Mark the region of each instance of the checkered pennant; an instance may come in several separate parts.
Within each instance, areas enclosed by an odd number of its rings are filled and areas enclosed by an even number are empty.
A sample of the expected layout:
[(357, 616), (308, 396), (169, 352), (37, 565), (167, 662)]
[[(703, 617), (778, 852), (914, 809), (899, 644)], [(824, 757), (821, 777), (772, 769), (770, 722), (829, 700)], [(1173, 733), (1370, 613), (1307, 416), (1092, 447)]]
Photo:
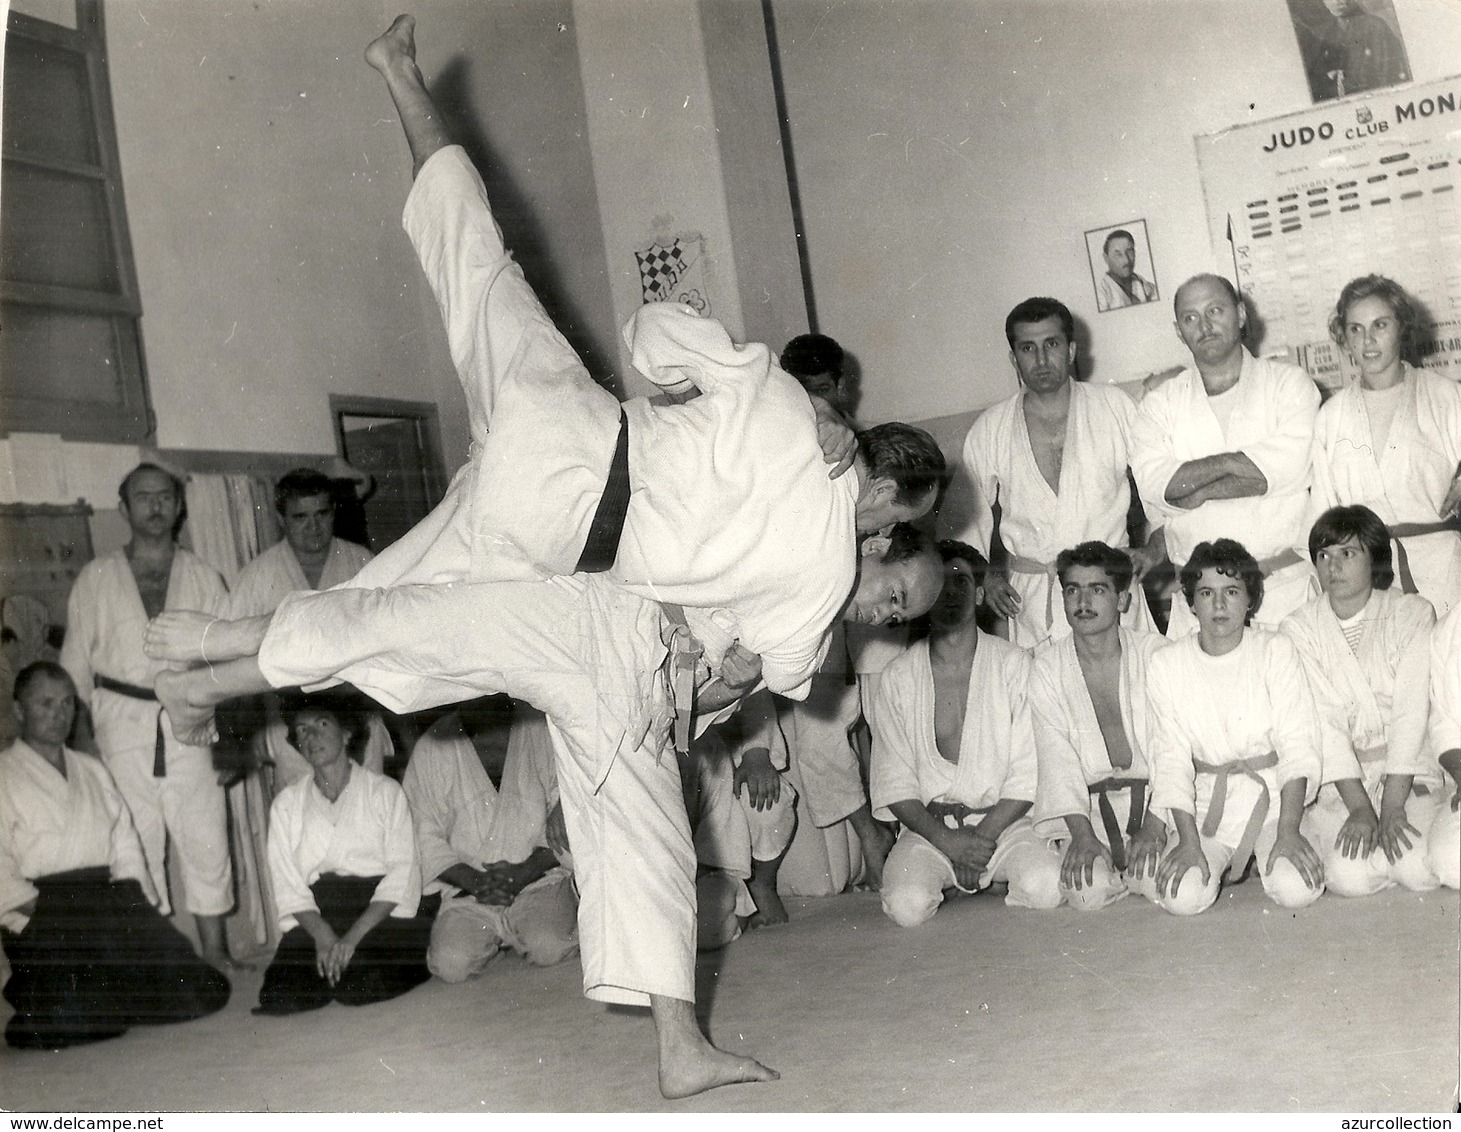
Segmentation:
[(655, 242), (648, 250), (635, 252), (640, 271), (643, 297), (644, 302), (665, 301), (672, 296), (673, 289), (688, 267), (685, 252), (677, 238), (668, 248)]

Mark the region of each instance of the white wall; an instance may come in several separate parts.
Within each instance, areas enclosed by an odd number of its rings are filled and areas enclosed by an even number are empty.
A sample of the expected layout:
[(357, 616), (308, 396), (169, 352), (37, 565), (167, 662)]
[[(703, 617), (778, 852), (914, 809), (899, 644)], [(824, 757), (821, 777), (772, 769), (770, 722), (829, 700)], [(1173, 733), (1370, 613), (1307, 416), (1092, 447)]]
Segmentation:
[[(986, 406), (1016, 389), (1002, 323), (1012, 305), (1032, 294), (1051, 294), (1069, 305), (1087, 331), (1086, 366), (1094, 380), (1125, 382), (1187, 359), (1172, 329), (1170, 301), (1176, 285), (1197, 271), (1223, 266), (1211, 249), (1193, 136), (1311, 105), (1286, 3), (1278, 0), (773, 0), (820, 327), (858, 355), (864, 375), (860, 416), (867, 420), (942, 418)], [(1134, 217), (1147, 219), (1162, 302), (1098, 315), (1082, 232)], [(1444, 0), (1394, 0), (1416, 79), (1428, 80), (1461, 71), (1461, 5)]]

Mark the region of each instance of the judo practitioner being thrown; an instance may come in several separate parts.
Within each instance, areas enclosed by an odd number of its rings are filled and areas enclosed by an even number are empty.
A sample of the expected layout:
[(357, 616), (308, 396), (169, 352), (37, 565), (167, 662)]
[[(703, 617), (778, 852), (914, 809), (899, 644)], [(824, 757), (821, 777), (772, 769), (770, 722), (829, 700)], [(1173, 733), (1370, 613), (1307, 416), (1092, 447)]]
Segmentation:
[(659, 1036), (659, 1084), (669, 1098), (777, 1075), (756, 1061), (714, 1048), (700, 1031), (694, 1015), (695, 858), (668, 733), (673, 713), (662, 666), (667, 655), (663, 602), (679, 604), (732, 694), (758, 682), (795, 697), (816, 669), (827, 628), (837, 615), (874, 624), (918, 615), (934, 603), (943, 574), (932, 546), (905, 525), (859, 543), (856, 535), (920, 516), (931, 506), (943, 464), (935, 443), (922, 431), (890, 424), (860, 436), (857, 461), (844, 477), (828, 478), (811, 401), (761, 345), (733, 346), (720, 324), (666, 303), (641, 309), (625, 332), (636, 366), (670, 394), (702, 393), (685, 405), (619, 404), (593, 381), (549, 320), (502, 244), (479, 176), (446, 135), (414, 59), (413, 19), (401, 16), (366, 52), (396, 102), (416, 170), (404, 221), (440, 303), (471, 413), (474, 453), (435, 512), (342, 588), (291, 595), (271, 617), (232, 622), (178, 614), (153, 622), (149, 647), (168, 659), (211, 663), (165, 680), (164, 696), (175, 729), (185, 734), (208, 730), (213, 707), (229, 697), (273, 687), (346, 679), (395, 711), (411, 711), (501, 690), (547, 714), (580, 891), (580, 938), (586, 994), (596, 1000), (650, 1006)]

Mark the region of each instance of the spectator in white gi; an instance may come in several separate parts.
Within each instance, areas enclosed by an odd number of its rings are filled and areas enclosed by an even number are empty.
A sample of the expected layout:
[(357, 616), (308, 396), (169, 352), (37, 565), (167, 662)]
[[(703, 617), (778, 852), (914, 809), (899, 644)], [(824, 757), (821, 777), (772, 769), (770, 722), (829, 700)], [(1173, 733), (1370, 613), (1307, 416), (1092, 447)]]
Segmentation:
[(882, 893), (883, 910), (900, 925), (913, 927), (933, 917), (949, 890), (973, 893), (995, 882), (1008, 882), (1007, 905), (1052, 909), (1060, 904), (1060, 857), (1036, 835), (1027, 815), (1035, 798), (1038, 765), (1027, 697), (1029, 653), (976, 627), (975, 614), (982, 597), (983, 556), (965, 544), (947, 540), (939, 544), (947, 570), (945, 588), (929, 614), (930, 632), (886, 668), (874, 722), (871, 792), (877, 816), (900, 821), (904, 827), (886, 863)]
[[(1315, 593), (1314, 570), (1301, 548), (1305, 545), (1314, 421), (1321, 395), (1305, 371), (1289, 363), (1254, 357), (1243, 345), (1247, 308), (1230, 282), (1216, 275), (1197, 275), (1180, 286), (1174, 303), (1177, 333), (1192, 352), (1194, 365), (1145, 394), (1133, 426), (1132, 468), (1148, 518), (1166, 529), (1166, 548), (1179, 571), (1200, 541), (1228, 538), (1241, 542), (1257, 559), (1265, 579), (1259, 623), (1274, 626)], [(1188, 603), (1174, 600), (1167, 632), (1168, 637), (1186, 636), (1195, 627)]]
[(0, 936), (11, 970), (3, 995), (16, 1008), (4, 1031), (8, 1045), (29, 1049), (58, 1049), (118, 1036), (133, 1025), (181, 1022), (222, 1010), (230, 995), (228, 978), (195, 955), (190, 944), (155, 908), (159, 901), (125, 803), (101, 761), (66, 747), (76, 712), (76, 690), (65, 668), (42, 659), (17, 673), (13, 703), (21, 734), (0, 756)]
[(1367, 507), (1350, 505), (1325, 511), (1311, 530), (1308, 547), (1324, 592), (1285, 619), (1279, 629), (1293, 641), (1303, 659), (1324, 730), (1322, 784), (1316, 801), (1305, 815), (1304, 832), (1322, 854), (1327, 890), (1341, 896), (1364, 896), (1398, 884), (1417, 892), (1436, 888), (1439, 883), (1426, 861), (1423, 841), (1442, 804), (1442, 776), (1428, 737), (1431, 637), (1436, 615), (1424, 597), (1394, 591), (1390, 536), (1382, 520)]
[(1119, 621), (1130, 599), (1131, 561), (1123, 552), (1099, 542), (1087, 542), (1057, 555), (1057, 571), (1070, 635), (1038, 646), (1031, 664), (1029, 692), (1039, 770), (1032, 820), (1035, 831), (1061, 853), (1060, 892), (1068, 905), (1084, 911), (1095, 911), (1135, 890), (1153, 899), (1156, 867), (1168, 835), (1163, 821), (1149, 812), (1151, 734), (1146, 675), (1152, 654), (1167, 642), (1160, 634), (1124, 627)]
[[(335, 482), (322, 473), (306, 467), (287, 472), (276, 484), (274, 497), (284, 534), (283, 539), (245, 565), (229, 597), (229, 617), (242, 618), (271, 614), (290, 593), (324, 590), (352, 579), (374, 557), (367, 548), (334, 535), (337, 510)], [(276, 790), (312, 773), (309, 765), (286, 741), (286, 726), (279, 714), (276, 697), (265, 697), (264, 756), (274, 767)], [(366, 714), (369, 735), (361, 764), (381, 774), (395, 747), (379, 713)]]
[(1116, 229), (1109, 233), (1103, 241), (1102, 254), (1108, 269), (1099, 279), (1097, 284), (1098, 310), (1104, 312), (1152, 301), (1157, 298), (1157, 288), (1136, 273), (1135, 239), (1128, 230)]
[(1342, 350), (1347, 350), (1360, 375), (1357, 383), (1347, 383), (1322, 406), (1317, 417), (1313, 461), (1312, 513), (1316, 516), (1339, 505), (1366, 505), (1386, 524), (1394, 541), (1394, 567), (1403, 592), (1422, 594), (1442, 617), (1461, 597), (1461, 537), (1457, 522), (1461, 496), (1461, 384), (1417, 365), (1425, 327), (1416, 303), (1402, 287), (1384, 276), (1370, 275), (1351, 280), (1343, 289), (1330, 322), (1330, 335)]
[(510, 948), (535, 965), (554, 965), (577, 952), (577, 899), (570, 870), (561, 864), (555, 849), (567, 847), (547, 724), (541, 713), (525, 705), (513, 705), (504, 713), (502, 696), (469, 701), (434, 723), (414, 746), (402, 783), (412, 813), (425, 894), (441, 893), (442, 903), (433, 925), (427, 963), (432, 973), (447, 982), (460, 983), (481, 973), (502, 948)]
[(1180, 574), (1181, 587), (1200, 629), (1155, 652), (1148, 667), (1148, 687), (1154, 727), (1151, 806), (1171, 831), (1156, 877), (1157, 901), (1168, 911), (1184, 916), (1204, 912), (1216, 899), (1224, 872), (1237, 883), (1254, 854), (1265, 892), (1280, 906), (1294, 910), (1312, 904), (1325, 890), (1321, 856), (1300, 830), (1304, 809), (1317, 792), (1322, 769), (1320, 724), (1297, 649), (1277, 632), (1249, 624), (1264, 600), (1264, 579), (1258, 563), (1238, 542), (1221, 539), (1197, 545)]
[(1013, 396), (985, 410), (970, 428), (963, 447), (963, 465), (973, 485), (972, 520), (961, 536), (988, 557), (998, 542), (1007, 556), (985, 578), (986, 603), (1008, 623), (1008, 639), (1024, 648), (1071, 631), (1060, 615), (1055, 560), (1061, 550), (1093, 539), (1121, 549), (1132, 559), (1134, 588), (1122, 623), (1135, 628), (1154, 628), (1139, 580), (1166, 557), (1159, 528), (1142, 548), (1128, 548), (1132, 424), (1137, 408), (1129, 396), (1116, 387), (1078, 381), (1073, 316), (1065, 305), (1052, 298), (1036, 297), (1021, 301), (1007, 316), (1005, 330), (1020, 388)]
[(411, 816), (403, 790), (395, 781), (357, 765), (367, 732), (358, 714), (328, 691), (296, 698), (284, 709), (292, 743), (312, 765), (313, 775), (290, 785), (275, 798), (270, 815), (267, 853), (283, 937), (264, 978), (256, 1014), (283, 1015), (318, 1009), (333, 1001), (359, 1006), (396, 997), (431, 978), (424, 959), (431, 930), (430, 910), (418, 916), (422, 887)]
[(142, 463), (121, 482), (119, 509), (132, 531), (127, 546), (89, 562), (77, 576), (68, 599), (66, 635), (59, 658), (87, 705), (100, 753), (131, 813), (164, 914), (171, 913), (164, 854), (170, 837), (177, 854), (187, 910), (194, 916), (204, 957), (218, 966), (237, 966), (228, 953), (223, 920), (235, 903), (226, 827), (225, 797), (208, 743), (180, 742), (166, 725), (154, 690), (157, 676), (166, 666), (143, 652), (143, 637), (149, 621), (165, 609), (201, 611), (219, 617), (226, 611), (227, 591), (219, 574), (175, 541), (185, 519), (184, 484), (175, 474), (155, 464)]
[(1427, 855), (1430, 866), (1442, 884), (1453, 889), (1461, 887), (1461, 604), (1439, 621), (1433, 633), (1431, 673), (1431, 742), (1441, 766), (1449, 777), (1440, 809), (1427, 835)]

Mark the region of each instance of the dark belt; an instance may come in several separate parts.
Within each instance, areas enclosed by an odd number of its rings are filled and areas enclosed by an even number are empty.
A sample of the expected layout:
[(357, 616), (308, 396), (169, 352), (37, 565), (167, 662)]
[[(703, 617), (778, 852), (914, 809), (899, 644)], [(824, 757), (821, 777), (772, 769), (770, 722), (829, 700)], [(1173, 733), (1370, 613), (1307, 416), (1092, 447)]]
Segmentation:
[(584, 547), (575, 569), (579, 573), (595, 573), (609, 570), (615, 561), (625, 522), (630, 496), (630, 485), (628, 467), (628, 427), (627, 416), (621, 408), (619, 429), (615, 450), (603, 491), (591, 523)]
[(961, 826), (971, 815), (987, 813), (993, 807), (974, 807), (961, 803), (953, 802), (933, 801), (925, 804), (927, 810), (936, 820), (942, 823), (944, 818), (951, 817)]
[[(119, 695), (138, 700), (157, 703), (157, 697), (153, 689), (114, 679), (97, 673), (92, 680), (95, 686)], [(166, 776), (165, 742), (161, 711), (157, 717), (154, 754), (153, 776), (159, 779)]]
[[(1098, 809), (1111, 853), (1113, 870), (1123, 872), (1127, 866), (1126, 839), (1134, 836), (1140, 830), (1145, 816), (1147, 783), (1145, 779), (1113, 777), (1088, 785), (1088, 792), (1097, 796)], [(1124, 837), (1109, 797), (1110, 791), (1130, 789), (1130, 811)]]
[(1409, 594), (1418, 593), (1410, 567), (1408, 554), (1403, 539), (1409, 537), (1416, 537), (1446, 531), (1457, 531), (1456, 521), (1444, 520), (1436, 522), (1416, 522), (1392, 524), (1388, 526), (1389, 533), (1394, 541), (1396, 556), (1396, 572), (1402, 584), (1402, 592)]

